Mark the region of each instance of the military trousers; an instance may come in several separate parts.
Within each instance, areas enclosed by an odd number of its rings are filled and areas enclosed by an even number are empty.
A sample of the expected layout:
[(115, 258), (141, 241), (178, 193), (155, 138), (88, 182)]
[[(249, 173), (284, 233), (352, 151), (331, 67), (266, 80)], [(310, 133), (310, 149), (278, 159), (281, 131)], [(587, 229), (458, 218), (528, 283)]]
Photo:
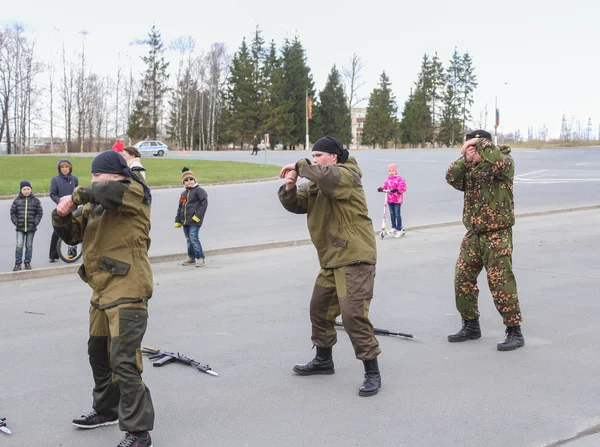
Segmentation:
[(312, 328), (312, 344), (317, 347), (332, 347), (337, 341), (337, 332), (335, 328), (335, 318), (341, 314), (344, 327), (350, 339), (354, 349), (356, 358), (360, 360), (374, 360), (380, 353), (379, 344), (373, 332), (373, 326), (368, 317), (370, 304), (373, 296), (375, 273), (375, 265), (363, 263), (332, 269), (321, 269), (316, 280), (310, 304), (310, 317)]
[(130, 432), (153, 430), (154, 418), (154, 411), (150, 392), (141, 377), (143, 370), (141, 343), (147, 327), (148, 312), (146, 303), (131, 303), (98, 310), (95, 306), (90, 306), (90, 322), (88, 348), (89, 361), (92, 369), (95, 385), (93, 391), (93, 407), (97, 413), (110, 416), (118, 414), (120, 430)]
[(478, 300), (479, 290), (477, 284), (477, 278), (485, 266), (489, 288), (496, 308), (502, 317), (505, 325), (509, 327), (520, 325), (522, 320), (516, 282), (512, 267), (512, 254), (513, 248), (511, 228), (500, 230), (482, 233), (467, 232), (461, 244), (459, 257), (456, 264), (454, 281), (456, 306), (463, 319), (473, 319), (479, 317)]

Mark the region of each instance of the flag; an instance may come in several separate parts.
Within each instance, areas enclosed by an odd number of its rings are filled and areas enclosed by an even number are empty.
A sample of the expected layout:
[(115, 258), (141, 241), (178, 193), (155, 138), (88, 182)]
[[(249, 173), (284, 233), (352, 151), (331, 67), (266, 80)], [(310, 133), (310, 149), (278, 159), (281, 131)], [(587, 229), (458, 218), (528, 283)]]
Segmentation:
[(498, 127), (500, 122), (499, 110), (497, 107), (496, 109), (495, 126)]
[(307, 100), (307, 113), (308, 119), (312, 119), (312, 100), (313, 99), (309, 98)]

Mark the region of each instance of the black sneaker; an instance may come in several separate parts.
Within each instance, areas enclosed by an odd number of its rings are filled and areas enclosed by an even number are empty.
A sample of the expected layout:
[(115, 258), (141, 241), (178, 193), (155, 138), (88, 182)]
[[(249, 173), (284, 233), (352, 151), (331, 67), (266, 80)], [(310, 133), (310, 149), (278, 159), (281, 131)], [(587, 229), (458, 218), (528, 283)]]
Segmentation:
[(30, 264), (30, 262), (26, 262), (28, 261), (24, 262), (24, 269), (27, 270), (31, 270), (32, 268)]
[(149, 432), (137, 432), (133, 433), (127, 432), (117, 447), (152, 447), (152, 443), (151, 438)]
[(116, 424), (118, 423), (118, 416), (109, 416), (99, 415), (94, 409), (87, 415), (83, 415), (78, 419), (74, 419), (72, 422), (74, 426), (81, 428), (89, 429)]
[(14, 265), (13, 271), (20, 271), (21, 269), (21, 263), (15, 263), (15, 267)]

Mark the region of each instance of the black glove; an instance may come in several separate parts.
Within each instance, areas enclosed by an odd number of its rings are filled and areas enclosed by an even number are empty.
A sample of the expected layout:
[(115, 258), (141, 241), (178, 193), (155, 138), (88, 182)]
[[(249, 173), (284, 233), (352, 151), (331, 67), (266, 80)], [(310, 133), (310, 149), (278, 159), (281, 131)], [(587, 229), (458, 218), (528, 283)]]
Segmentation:
[(383, 192), (383, 188), (379, 187), (377, 189), (378, 192)]
[(398, 189), (396, 188), (393, 189), (389, 192), (396, 193), (398, 192)]

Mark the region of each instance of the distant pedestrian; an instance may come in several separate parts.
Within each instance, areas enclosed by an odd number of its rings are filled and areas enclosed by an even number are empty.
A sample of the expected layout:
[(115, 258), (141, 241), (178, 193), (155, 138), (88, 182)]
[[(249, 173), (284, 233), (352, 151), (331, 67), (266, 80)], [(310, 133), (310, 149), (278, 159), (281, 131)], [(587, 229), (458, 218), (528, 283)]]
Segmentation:
[(252, 145), (253, 143), (253, 149), (251, 155), (258, 155), (258, 144), (259, 146), (258, 140), (256, 135), (254, 135)]
[(121, 140), (117, 140), (114, 145), (113, 144), (112, 150), (120, 153), (123, 153), (124, 147), (125, 147), (122, 141)]
[(142, 165), (140, 160), (142, 156), (138, 149), (132, 146), (128, 146), (123, 149), (122, 154), (127, 162), (130, 169), (135, 173), (140, 175), (145, 181), (146, 177), (146, 169)]
[(460, 158), (449, 166), (446, 176), (447, 182), (456, 189), (464, 192), (463, 221), (467, 231), (461, 244), (459, 257), (456, 264), (454, 285), (456, 305), (462, 319), (462, 328), (456, 333), (448, 336), (448, 342), (461, 342), (481, 338), (479, 319), (477, 278), (485, 266), (489, 286), (496, 309), (501, 314), (506, 330), (506, 338), (496, 346), (499, 351), (509, 351), (524, 346), (525, 342), (521, 329), (522, 316), (517, 291), (516, 281), (512, 268), (512, 253), (513, 249), (512, 228), (515, 222), (513, 189), (514, 171), (514, 163), (508, 146), (497, 146), (492, 143), (490, 134), (482, 129), (466, 135), (467, 140), (463, 145)]
[(388, 177), (382, 186), (378, 188), (379, 193), (385, 190), (389, 191), (387, 194), (387, 202), (393, 229), (395, 230), (395, 237), (398, 238), (405, 235), (405, 230), (402, 224), (401, 210), (401, 206), (403, 202), (403, 196), (407, 188), (405, 180), (398, 174), (397, 164), (393, 163), (388, 166)]
[[(57, 205), (59, 202), (61, 197), (71, 195), (73, 191), (78, 185), (78, 177), (72, 174), (73, 167), (69, 159), (65, 158), (61, 158), (58, 163), (58, 175), (52, 178), (50, 186), (50, 197)], [(58, 234), (53, 230), (50, 246), (49, 255), (49, 262), (53, 263), (59, 259), (57, 245), (59, 238)], [(77, 252), (74, 252), (70, 255), (75, 256)]]
[[(20, 184), (20, 191), (18, 197), (13, 201), (10, 212), (12, 222), (15, 226), (16, 236), (15, 265), (12, 271), (20, 271), (23, 259), (25, 270), (31, 270), (31, 263), (33, 248), (33, 242), (35, 233), (43, 215), (41, 202), (33, 195), (30, 181), (23, 180)], [(25, 249), (25, 253), (23, 258), (23, 249)]]
[(199, 232), (200, 228), (204, 222), (204, 218), (208, 205), (208, 196), (205, 190), (198, 185), (194, 174), (189, 168), (185, 167), (182, 170), (182, 178), (185, 189), (181, 194), (180, 198), (174, 226), (176, 228), (183, 228), (187, 243), (187, 248), (188, 258), (181, 264), (185, 266), (192, 266), (201, 267), (205, 266), (205, 257), (199, 237)]

